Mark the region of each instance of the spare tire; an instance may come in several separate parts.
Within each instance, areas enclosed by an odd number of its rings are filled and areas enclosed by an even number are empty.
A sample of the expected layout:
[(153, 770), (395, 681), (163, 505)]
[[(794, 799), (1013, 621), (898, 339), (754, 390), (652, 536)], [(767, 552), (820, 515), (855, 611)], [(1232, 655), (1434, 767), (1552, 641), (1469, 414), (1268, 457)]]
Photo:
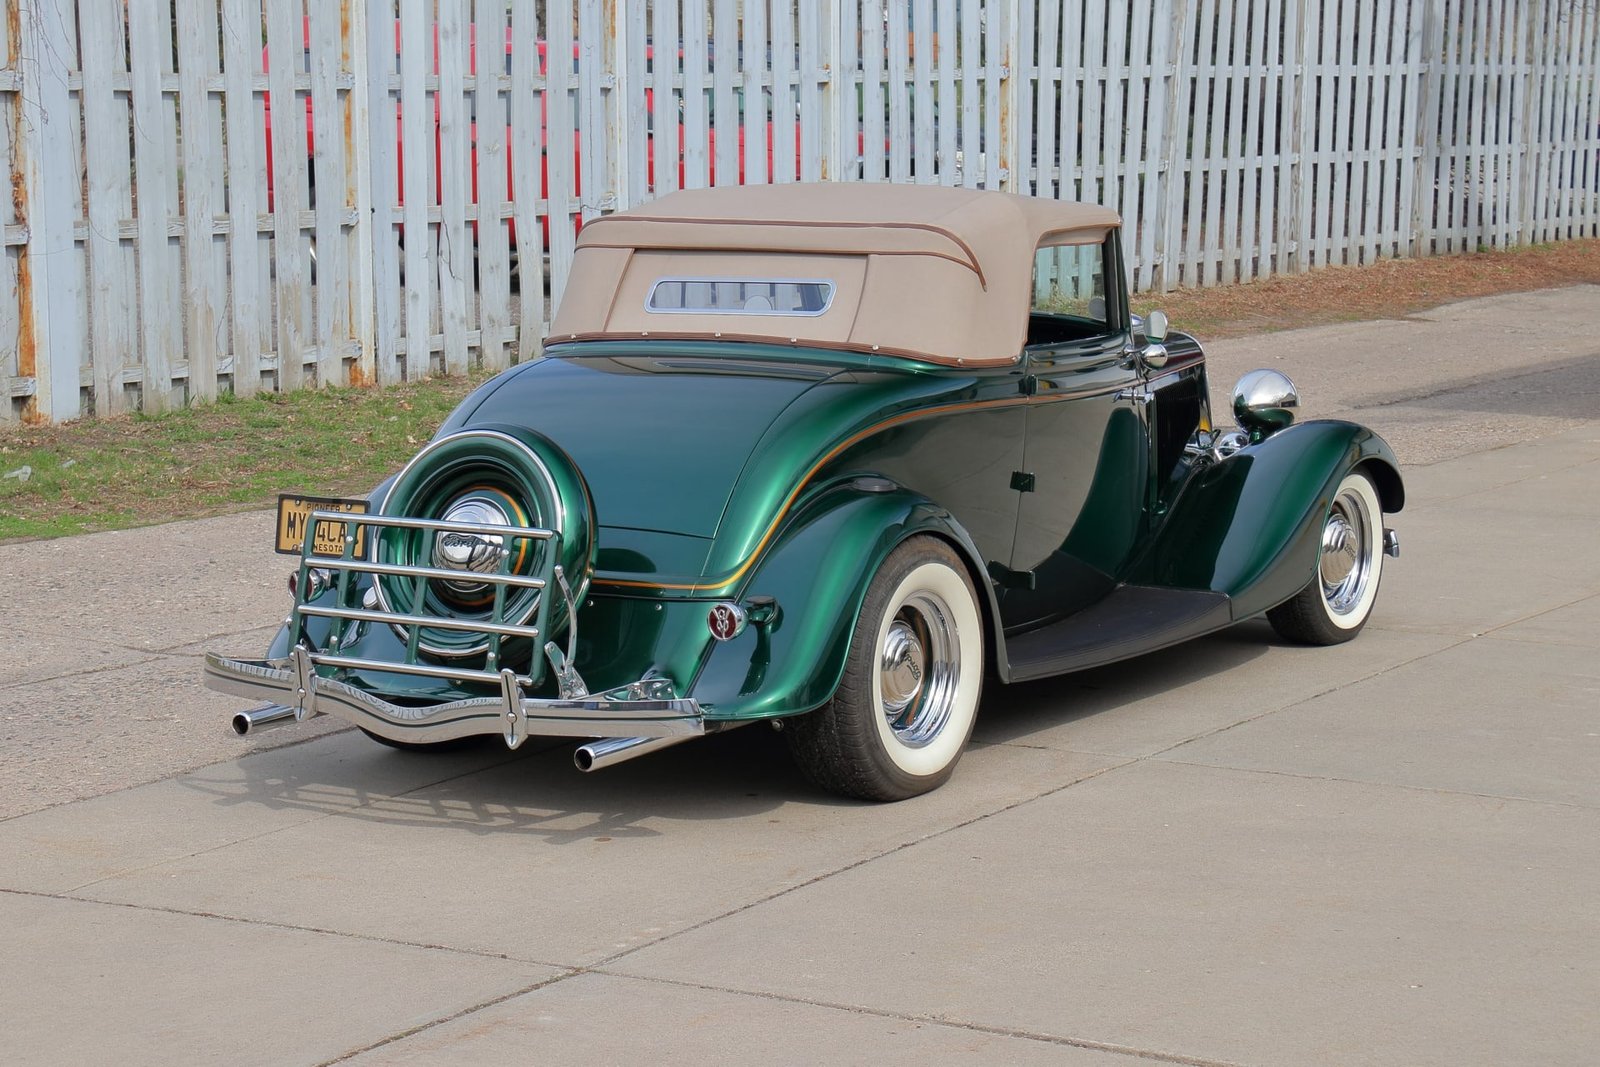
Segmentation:
[[(431, 442), (396, 476), (378, 510), (384, 515), (488, 526), (528, 527), (549, 530), (555, 535), (548, 540), (384, 527), (376, 539), (375, 560), (381, 564), (462, 572), (459, 581), (431, 577), (422, 583), (420, 598), (416, 577), (379, 573), (373, 583), (380, 609), (401, 614), (489, 622), (493, 618), (496, 585), (475, 576), (497, 570), (510, 552), (509, 573), (530, 577), (544, 573), (551, 551), (573, 594), (572, 605), (556, 585), (548, 589), (505, 586), (502, 622), (522, 626), (537, 615), (543, 595), (554, 594), (543, 640), (554, 638), (566, 628), (576, 603), (585, 595), (591, 574), (596, 524), (590, 493), (570, 456), (542, 435), (522, 427), (489, 426), (460, 431)], [(423, 626), (417, 648), (428, 656), (455, 660), (484, 655), (490, 649), (490, 636), (482, 632)], [(532, 652), (525, 642), (506, 642), (498, 666)], [(403, 640), (409, 637), (407, 626), (395, 625)]]

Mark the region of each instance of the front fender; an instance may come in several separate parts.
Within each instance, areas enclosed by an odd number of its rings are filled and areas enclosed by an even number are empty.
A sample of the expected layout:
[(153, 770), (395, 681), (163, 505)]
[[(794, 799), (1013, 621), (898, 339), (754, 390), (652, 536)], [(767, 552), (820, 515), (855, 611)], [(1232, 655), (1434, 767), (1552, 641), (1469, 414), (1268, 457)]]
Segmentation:
[(795, 515), (742, 588), (741, 597), (773, 596), (780, 610), (774, 625), (749, 625), (739, 637), (714, 647), (690, 693), (717, 719), (745, 719), (781, 716), (811, 710), (830, 700), (841, 679), (849, 646), (869, 584), (890, 552), (907, 537), (926, 532), (948, 540), (965, 559), (991, 628), (998, 613), (993, 588), (983, 574), (973, 541), (945, 510), (902, 488), (876, 493), (846, 481), (821, 493)]
[(1386, 442), (1371, 430), (1353, 423), (1329, 420), (1296, 424), (1205, 469), (1185, 487), (1159, 531), (1139, 574), (1139, 581), (1167, 587), (1210, 590), (1230, 596), (1235, 621), (1253, 616), (1292, 597), (1312, 579), (1316, 570), (1322, 526), (1336, 488), (1345, 475), (1357, 467), (1369, 467), (1386, 512), (1399, 511), (1405, 499), (1396, 458)]

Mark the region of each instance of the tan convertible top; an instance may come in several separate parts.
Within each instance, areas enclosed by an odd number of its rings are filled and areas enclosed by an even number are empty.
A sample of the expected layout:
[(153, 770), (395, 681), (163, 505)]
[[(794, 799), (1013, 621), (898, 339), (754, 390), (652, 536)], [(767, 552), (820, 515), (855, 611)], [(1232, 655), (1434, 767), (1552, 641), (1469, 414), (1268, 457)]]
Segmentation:
[[(1019, 358), (1026, 336), (1035, 249), (1042, 244), (1099, 243), (1120, 220), (1104, 207), (947, 187), (845, 183), (729, 187), (673, 193), (634, 210), (589, 221), (581, 232), (574, 266), (549, 339), (552, 344), (574, 339), (691, 338), (761, 341), (890, 353), (957, 365), (1007, 364)], [(742, 304), (728, 303), (746, 292), (766, 293)]]

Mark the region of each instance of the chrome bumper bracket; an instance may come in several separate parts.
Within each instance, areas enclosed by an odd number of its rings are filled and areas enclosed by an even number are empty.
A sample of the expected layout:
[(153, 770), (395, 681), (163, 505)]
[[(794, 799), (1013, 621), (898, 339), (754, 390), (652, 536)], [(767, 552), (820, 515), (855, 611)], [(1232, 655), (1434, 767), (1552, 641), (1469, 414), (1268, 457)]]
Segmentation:
[(558, 684), (559, 695), (563, 698), (574, 698), (588, 696), (589, 691), (585, 682), (556, 643), (552, 641), (546, 643), (544, 650)]
[(510, 669), (503, 669), (500, 673), (502, 695), (506, 725), (504, 732), (505, 741), (509, 749), (516, 750), (528, 737), (528, 722), (526, 713), (522, 705), (521, 689), (515, 672)]
[(297, 645), (292, 649), (290, 658), (296, 681), (294, 706), (296, 722), (303, 722), (316, 716), (316, 689), (318, 678), (310, 655), (303, 645)]
[[(263, 660), (234, 659), (207, 652), (205, 659), (205, 684), (214, 690), (294, 707), (297, 722), (321, 714), (330, 714), (391, 740), (428, 743), (475, 735), (499, 734), (511, 749), (519, 747), (530, 735), (584, 738), (643, 737), (696, 737), (707, 731), (702, 707), (693, 699), (676, 697), (668, 679), (650, 679), (596, 694), (550, 698), (523, 696), (523, 679), (508, 669), (498, 673), (499, 693), (424, 706), (397, 705), (344, 681), (316, 674), (317, 655), (298, 645), (286, 658)], [(375, 662), (369, 669), (382, 670)]]

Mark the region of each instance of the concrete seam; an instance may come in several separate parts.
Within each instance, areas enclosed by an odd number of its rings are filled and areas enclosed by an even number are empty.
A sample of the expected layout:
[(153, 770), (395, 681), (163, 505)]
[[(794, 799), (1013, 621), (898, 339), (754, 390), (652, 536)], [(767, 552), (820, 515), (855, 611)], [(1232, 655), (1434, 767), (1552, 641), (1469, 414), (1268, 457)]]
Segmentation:
[(1090, 1039), (1040, 1033), (1023, 1029), (952, 1019), (948, 1017), (895, 1011), (764, 991), (743, 989), (684, 980), (631, 974), (593, 967), (586, 969), (588, 973), (712, 992), (717, 992), (783, 1003), (799, 1004), (903, 1022), (929, 1024), (973, 1032), (1122, 1055), (1188, 1067), (1239, 1067), (1232, 1062), (1184, 1055)]
[(590, 969), (603, 968), (629, 956), (721, 921), (905, 850), (1045, 798), (1138, 761), (1130, 759), (1097, 770), (1031, 796), (1020, 799), (988, 812), (961, 821), (827, 871), (821, 872), (793, 885), (775, 891), (679, 929), (605, 957), (591, 965)]
[(1581, 811), (1600, 811), (1600, 806), (1571, 801), (1555, 800), (1506, 794), (1487, 793), (1420, 785), (1298, 772), (1238, 766), (1226, 763), (1203, 763), (1185, 760), (1152, 756), (1147, 760), (1176, 766), (1306, 780), (1358, 785), (1451, 797), (1468, 797), (1573, 809)]
[(69, 805), (88, 802), (169, 781), (174, 781), (208, 768), (226, 764), (230, 765), (246, 759), (312, 743), (343, 734), (356, 728), (352, 725), (346, 725), (339, 730), (297, 737), (290, 734), (285, 740), (258, 747), (231, 757), (173, 771), (165, 777), (130, 784), (102, 793), (62, 800), (33, 810), (0, 816), (0, 824), (34, 815)]
[[(101, 647), (132, 652), (155, 657), (199, 658), (203, 653), (181, 651), (203, 643), (274, 629), (276, 624), (266, 623), (231, 631), (203, 634), (193, 639), (155, 648), (144, 646), (135, 646), (118, 641), (111, 640), (100, 642)], [(20, 632), (25, 632), (44, 637), (65, 640), (70, 640), (78, 636), (69, 629), (59, 629), (49, 626), (41, 627), (34, 625), (22, 628)]]
[(281, 626), (281, 622), (260, 624), (236, 630), (207, 634), (194, 640), (163, 647), (160, 651), (166, 654), (187, 657), (199, 658), (204, 654), (199, 652), (186, 652), (180, 651), (203, 643), (241, 636), (259, 631), (276, 630)]
[(147, 657), (126, 663), (121, 663), (86, 669), (70, 670), (64, 671), (60, 674), (20, 681), (0, 683), (0, 691), (10, 691), (53, 682), (59, 682), (64, 679), (86, 677), (118, 670), (147, 666), (167, 657), (160, 653), (131, 649), (118, 645), (106, 645), (102, 647), (138, 652)]
[(1473, 637), (1464, 637), (1442, 648), (1423, 653), (1354, 680), (1344, 679), (1328, 687), (1285, 705), (1262, 712), (1223, 726), (1194, 735), (1141, 758), (1152, 759), (1157, 758), (1194, 742), (1212, 737), (1236, 728), (1305, 704), (1353, 684), (1360, 684), (1431, 657), (1442, 654), (1471, 641)]
[[(381, 795), (373, 794), (371, 799), (349, 808), (331, 812), (315, 813), (303, 821), (275, 827), (253, 834), (241, 837), (184, 855), (170, 857), (148, 865), (121, 870), (73, 887), (64, 892), (75, 894), (101, 883), (165, 866), (169, 864), (203, 856), (244, 843), (260, 840), (278, 833), (300, 829), (322, 820), (349, 815), (382, 802), (396, 800), (453, 781), (500, 767), (510, 762), (515, 756), (509, 755), (505, 759), (415, 786), (404, 791)], [(320, 738), (306, 738), (310, 741)]]
[[(1590, 591), (1572, 600), (1549, 608), (1541, 609), (1507, 622), (1473, 634), (1473, 638), (1498, 636), (1501, 631), (1558, 611), (1561, 611), (1600, 597), (1600, 591)], [(1502, 637), (1503, 641), (1511, 639)]]
[(361, 1047), (347, 1051), (327, 1060), (320, 1061), (313, 1067), (329, 1067), (413, 1036), (444, 1024), (553, 985), (585, 972), (582, 968), (570, 970), (525, 987), (517, 989), (456, 1011), (448, 1015), (417, 1025)]
[(143, 904), (24, 889), (0, 888), (0, 895), (6, 895), (115, 908), (138, 912), (195, 918), (255, 927), (331, 937), (482, 959), (492, 959), (564, 971), (574, 971), (571, 966), (500, 953), (488, 952), (453, 946), (343, 931), (333, 929), (160, 905)]

